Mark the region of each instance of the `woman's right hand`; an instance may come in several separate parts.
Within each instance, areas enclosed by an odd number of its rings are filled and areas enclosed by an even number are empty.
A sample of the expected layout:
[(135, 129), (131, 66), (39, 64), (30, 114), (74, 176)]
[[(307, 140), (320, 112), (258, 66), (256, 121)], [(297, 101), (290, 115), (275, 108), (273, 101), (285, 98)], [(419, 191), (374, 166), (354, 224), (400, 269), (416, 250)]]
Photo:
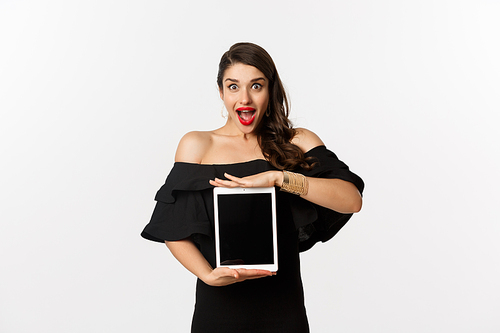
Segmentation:
[(226, 267), (220, 267), (213, 269), (210, 273), (203, 277), (202, 281), (211, 286), (224, 286), (251, 279), (261, 278), (276, 275), (276, 273), (267, 270), (251, 269), (237, 268), (239, 269), (233, 269)]
[(189, 238), (177, 241), (166, 241), (165, 243), (175, 257), (180, 263), (204, 282), (211, 286), (224, 286), (243, 281), (253, 279), (276, 275), (277, 274), (267, 270), (251, 269), (244, 269), (240, 268), (236, 269), (232, 269), (227, 267), (221, 267), (213, 269), (212, 267), (203, 256), (199, 250)]

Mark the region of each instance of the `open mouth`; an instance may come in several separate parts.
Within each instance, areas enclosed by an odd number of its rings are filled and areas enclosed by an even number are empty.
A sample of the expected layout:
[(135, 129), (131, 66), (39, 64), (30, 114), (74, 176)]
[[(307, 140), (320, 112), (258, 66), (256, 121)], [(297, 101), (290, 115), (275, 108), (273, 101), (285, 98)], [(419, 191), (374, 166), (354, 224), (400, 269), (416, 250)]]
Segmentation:
[(256, 110), (252, 108), (248, 108), (246, 107), (244, 108), (239, 108), (236, 110), (240, 123), (246, 126), (251, 124), (254, 120), (255, 118)]

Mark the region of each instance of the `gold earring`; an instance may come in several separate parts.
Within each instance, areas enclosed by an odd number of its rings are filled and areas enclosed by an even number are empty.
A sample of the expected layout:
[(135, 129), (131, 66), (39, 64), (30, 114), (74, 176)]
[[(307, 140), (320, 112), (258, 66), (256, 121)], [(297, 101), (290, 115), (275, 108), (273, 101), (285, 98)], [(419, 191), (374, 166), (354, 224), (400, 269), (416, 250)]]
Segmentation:
[(224, 104), (221, 109), (221, 115), (224, 119), (225, 118), (228, 116), (223, 114), (225, 113), (223, 112), (224, 110)]
[(271, 112), (269, 105), (268, 108), (266, 110), (265, 114), (268, 118), (270, 116)]

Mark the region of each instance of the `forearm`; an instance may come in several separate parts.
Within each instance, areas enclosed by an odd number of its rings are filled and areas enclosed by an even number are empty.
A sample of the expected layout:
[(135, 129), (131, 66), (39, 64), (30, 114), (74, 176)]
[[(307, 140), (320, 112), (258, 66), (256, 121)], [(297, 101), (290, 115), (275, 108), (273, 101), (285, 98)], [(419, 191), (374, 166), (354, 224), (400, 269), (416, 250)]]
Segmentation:
[[(302, 194), (301, 197), (309, 201), (319, 205), (336, 211), (342, 213), (354, 213), (360, 211), (362, 204), (362, 199), (358, 190), (354, 184), (340, 179), (333, 179), (306, 177), (308, 184), (308, 190), (307, 194)], [(257, 174), (241, 178), (230, 175), (226, 173), (223, 175), (229, 179), (225, 180), (216, 178), (209, 183), (215, 186), (231, 187), (264, 187), (275, 186), (282, 187), (285, 174), (281, 171), (267, 171), (262, 173)]]
[(192, 241), (188, 239), (176, 241), (165, 241), (167, 246), (175, 258), (187, 269), (192, 273), (205, 282), (205, 277), (212, 272), (213, 268), (211, 266)]
[(352, 183), (338, 179), (327, 179), (307, 177), (309, 188), (307, 195), (301, 195), (301, 197), (311, 202), (338, 212), (347, 214), (352, 213), (359, 212), (362, 205), (362, 199), (360, 194), (356, 187)]
[[(362, 198), (358, 190), (354, 184), (340, 179), (328, 179), (322, 178), (306, 177), (308, 184), (308, 189), (307, 194), (300, 195), (302, 198), (319, 205), (345, 214), (358, 212), (361, 208), (362, 204)], [(275, 175), (276, 179), (275, 184), (281, 188), (283, 181), (283, 173), (278, 171)]]

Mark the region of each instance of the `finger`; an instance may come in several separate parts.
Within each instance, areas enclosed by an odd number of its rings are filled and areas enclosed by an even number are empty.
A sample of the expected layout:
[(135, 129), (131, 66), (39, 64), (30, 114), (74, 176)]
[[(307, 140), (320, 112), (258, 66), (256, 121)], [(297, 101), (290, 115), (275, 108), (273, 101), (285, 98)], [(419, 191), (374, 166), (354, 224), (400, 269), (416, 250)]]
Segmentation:
[(218, 267), (220, 268), (216, 268), (216, 270), (218, 278), (232, 278), (236, 279), (240, 278), (240, 275), (238, 271), (230, 268), (224, 267)]
[(236, 177), (228, 174), (225, 174), (225, 177), (229, 179), (233, 182), (239, 185), (240, 186), (244, 185), (245, 184), (247, 183), (241, 178)]
[(230, 183), (226, 183), (229, 181), (225, 181), (215, 178), (217, 179), (211, 180), (209, 180), (209, 183), (214, 186), (219, 187), (231, 187)]
[(246, 278), (250, 278), (255, 277), (255, 278), (267, 276), (271, 276), (272, 274), (272, 272), (267, 270), (249, 269), (235, 269), (241, 274), (239, 275)]
[(218, 281), (218, 285), (228, 285), (247, 280), (254, 279), (264, 278), (265, 277), (275, 275), (271, 272), (266, 270), (244, 269), (245, 268), (237, 269), (232, 269), (225, 267), (219, 267), (214, 270), (214, 273), (216, 273), (216, 278), (219, 282)]
[(229, 174), (228, 173), (224, 173), (224, 176), (229, 179), (233, 181), (236, 181), (237, 182), (241, 180), (242, 178), (237, 177)]
[(240, 185), (236, 183), (235, 182), (226, 180), (222, 180), (218, 178), (216, 178), (212, 181), (214, 186), (227, 187), (234, 188), (232, 187), (237, 187)]
[(224, 176), (232, 181), (236, 183), (241, 187), (248, 186), (249, 184), (249, 182), (243, 178), (236, 177), (226, 173), (225, 172)]

